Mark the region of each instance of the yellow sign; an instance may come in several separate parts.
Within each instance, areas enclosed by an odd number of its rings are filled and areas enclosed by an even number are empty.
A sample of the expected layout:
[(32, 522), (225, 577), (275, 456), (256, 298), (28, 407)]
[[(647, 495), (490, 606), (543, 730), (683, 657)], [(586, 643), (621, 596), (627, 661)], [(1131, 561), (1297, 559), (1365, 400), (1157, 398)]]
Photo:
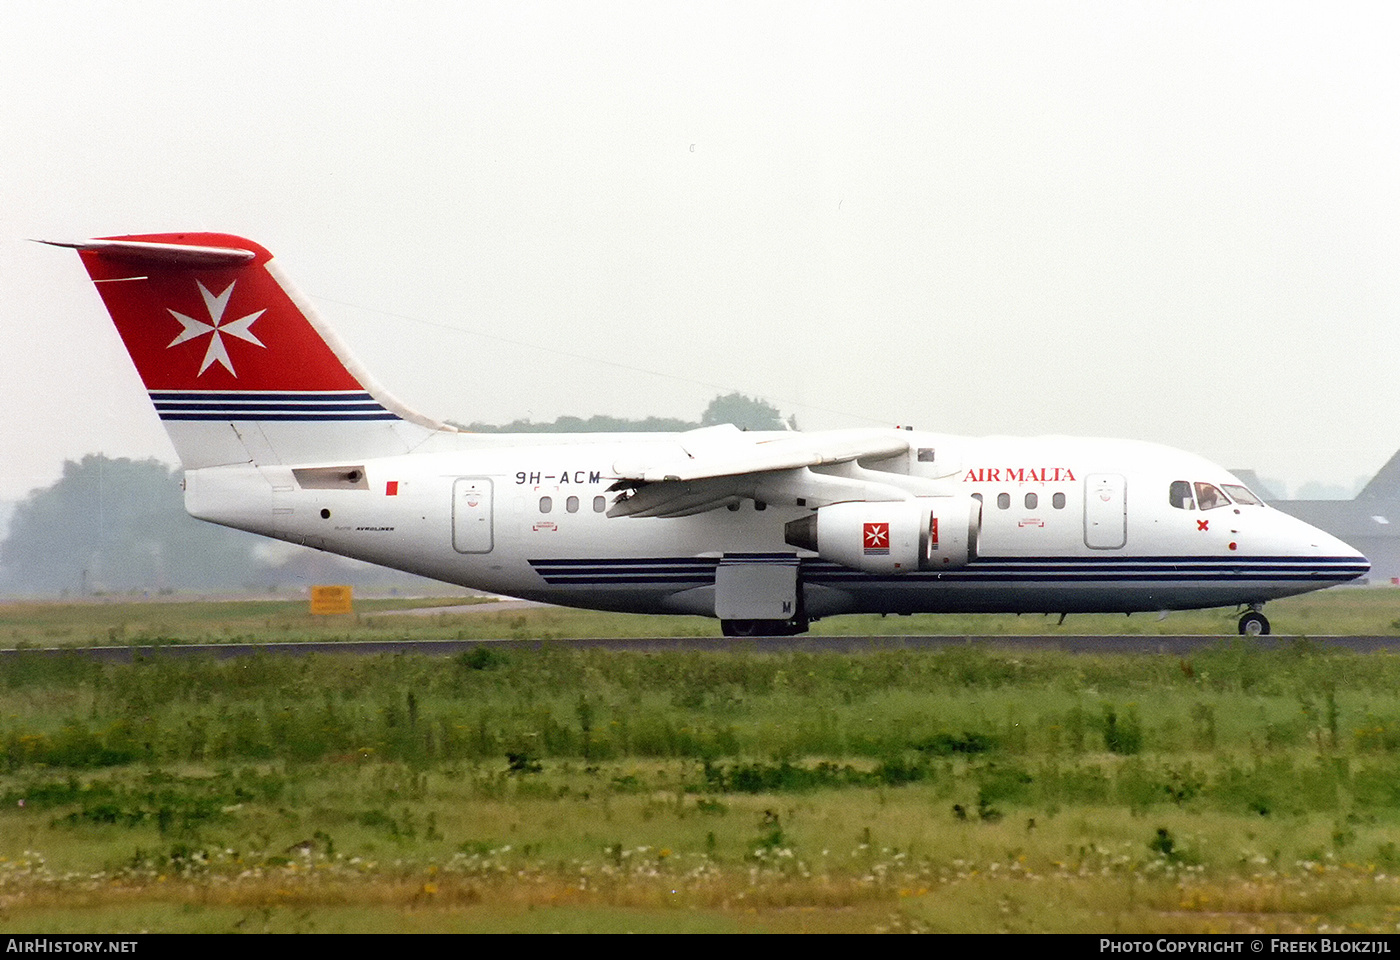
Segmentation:
[(314, 615), (327, 614), (347, 614), (353, 612), (352, 586), (347, 585), (313, 585), (310, 589), (310, 613)]

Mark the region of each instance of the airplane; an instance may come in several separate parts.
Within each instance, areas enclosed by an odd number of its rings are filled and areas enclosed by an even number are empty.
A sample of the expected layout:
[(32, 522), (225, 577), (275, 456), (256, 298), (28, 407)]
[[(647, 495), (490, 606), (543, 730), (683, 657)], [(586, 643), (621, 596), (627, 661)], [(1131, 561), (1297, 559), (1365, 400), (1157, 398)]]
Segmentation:
[(214, 233), (167, 233), (45, 243), (76, 250), (100, 295), (182, 463), (186, 509), (197, 518), (487, 592), (579, 608), (716, 617), (725, 636), (795, 636), (817, 619), (852, 613), (910, 614), (926, 612), (1126, 613), (1237, 606), (1240, 634), (1268, 634), (1264, 602), (1355, 580), (1369, 570), (1367, 558), (1336, 538), (1269, 506), (1231, 473), (1195, 455), (1145, 442), (1051, 436), (970, 438), (891, 427), (807, 432), (743, 431), (729, 425), (657, 434), (492, 435), (467, 432), (409, 409), (380, 386), (293, 287), (267, 249), (241, 237)]

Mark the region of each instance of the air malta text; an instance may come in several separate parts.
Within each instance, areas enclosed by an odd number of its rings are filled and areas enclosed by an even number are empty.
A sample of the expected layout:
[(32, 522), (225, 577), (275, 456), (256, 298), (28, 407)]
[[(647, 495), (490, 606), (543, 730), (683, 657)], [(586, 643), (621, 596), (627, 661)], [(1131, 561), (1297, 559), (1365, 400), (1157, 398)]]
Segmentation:
[(515, 476), (515, 482), (520, 485), (529, 484), (533, 485), (546, 484), (562, 485), (567, 484), (597, 484), (602, 482), (602, 471), (578, 470), (564, 470), (557, 473), (545, 474), (538, 472), (516, 471)]
[(968, 469), (962, 482), (1073, 482), (1077, 479), (1072, 469), (1067, 467), (1043, 467), (1026, 467), (980, 468)]

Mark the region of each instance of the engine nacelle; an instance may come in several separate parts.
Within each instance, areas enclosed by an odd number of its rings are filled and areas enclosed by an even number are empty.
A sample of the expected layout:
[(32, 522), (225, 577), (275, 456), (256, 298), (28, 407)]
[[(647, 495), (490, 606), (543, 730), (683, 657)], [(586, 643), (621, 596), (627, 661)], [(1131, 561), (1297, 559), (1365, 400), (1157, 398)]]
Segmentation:
[(841, 502), (822, 507), (810, 516), (785, 524), (785, 541), (792, 546), (814, 551), (827, 560), (867, 572), (884, 574), (960, 568), (977, 555), (977, 541), (981, 523), (981, 502), (967, 497), (923, 497), (910, 500)]

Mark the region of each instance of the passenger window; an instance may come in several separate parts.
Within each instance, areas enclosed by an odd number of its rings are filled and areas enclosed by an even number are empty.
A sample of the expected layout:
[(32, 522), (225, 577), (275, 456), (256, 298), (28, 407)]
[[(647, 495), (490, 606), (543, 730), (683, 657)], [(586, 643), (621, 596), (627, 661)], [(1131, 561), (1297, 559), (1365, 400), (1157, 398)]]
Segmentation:
[(1204, 511), (1228, 505), (1229, 501), (1221, 490), (1212, 484), (1201, 482), (1195, 482), (1196, 499), (1200, 509)]
[(1009, 509), (1010, 503), (1010, 497), (1008, 493), (999, 493), (997, 499), (997, 505), (999, 509)]
[(542, 514), (549, 514), (552, 510), (552, 498), (548, 496), (541, 496), (539, 503), (539, 509)]
[(566, 509), (568, 513), (574, 513), (578, 512), (580, 503), (578, 496), (569, 496), (566, 501)]
[(1192, 490), (1190, 482), (1184, 481), (1175, 481), (1170, 484), (1169, 495), (1169, 501), (1172, 506), (1179, 509), (1191, 510), (1195, 508), (1191, 490)]
[(1024, 501), (1026, 509), (1035, 509), (1038, 504), (1038, 495), (1033, 492), (1028, 492), (1025, 496)]
[(935, 448), (919, 448), (917, 452), (917, 461), (923, 463), (930, 463), (935, 462)]
[(1064, 509), (1066, 505), (1066, 498), (1065, 494), (1061, 492), (1057, 492), (1052, 497), (1052, 505), (1054, 509)]
[(597, 513), (603, 513), (606, 508), (606, 498), (600, 495), (593, 498), (593, 510)]

